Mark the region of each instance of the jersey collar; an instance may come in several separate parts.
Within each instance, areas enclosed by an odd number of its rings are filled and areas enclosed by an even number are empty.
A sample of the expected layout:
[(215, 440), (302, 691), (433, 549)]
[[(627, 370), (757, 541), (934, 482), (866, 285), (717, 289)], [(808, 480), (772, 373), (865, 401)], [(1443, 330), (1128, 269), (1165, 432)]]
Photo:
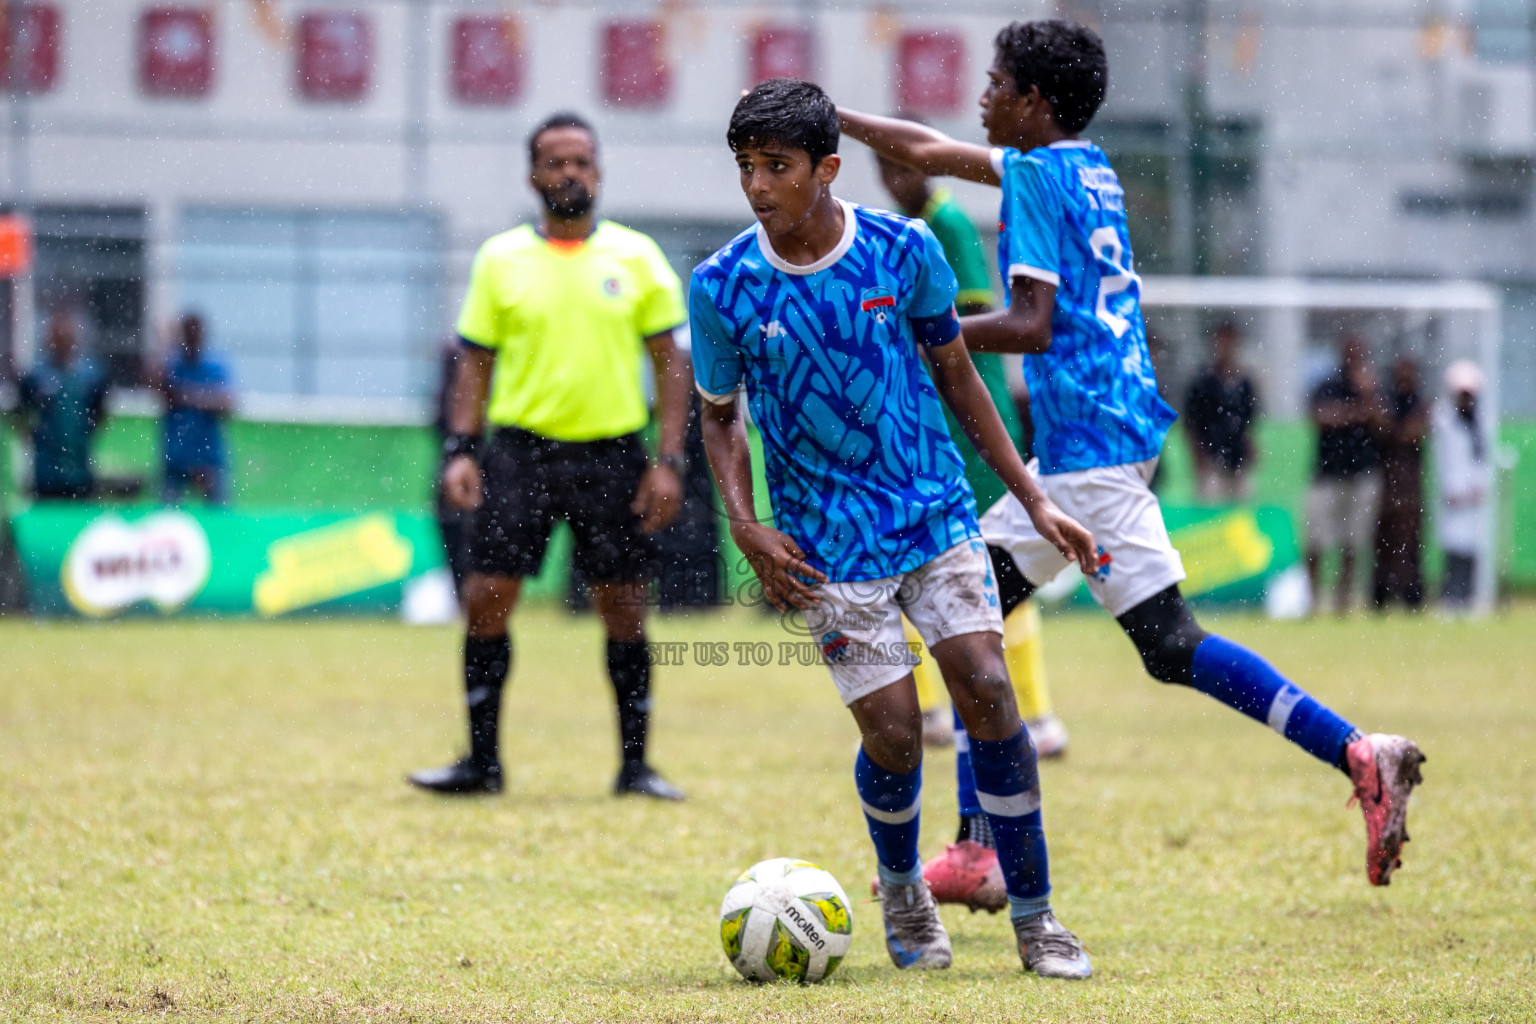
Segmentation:
[(1088, 139), (1064, 139), (1050, 144), (1048, 148), (1057, 149), (1089, 148), (1094, 144)]
[(766, 260), (777, 270), (797, 276), (807, 276), (829, 268), (840, 260), (850, 250), (856, 235), (856, 214), (853, 205), (841, 199), (833, 197), (843, 210), (845, 223), (842, 235), (834, 249), (812, 264), (800, 265), (790, 263), (782, 259), (773, 249), (766, 230), (760, 222), (757, 226), (757, 241)]
[(599, 217), (594, 223), (592, 231), (582, 239), (556, 239), (544, 235), (538, 224), (531, 223), (527, 225), (537, 238), (552, 250), (563, 253), (574, 253), (593, 240), (602, 229), (607, 221)]

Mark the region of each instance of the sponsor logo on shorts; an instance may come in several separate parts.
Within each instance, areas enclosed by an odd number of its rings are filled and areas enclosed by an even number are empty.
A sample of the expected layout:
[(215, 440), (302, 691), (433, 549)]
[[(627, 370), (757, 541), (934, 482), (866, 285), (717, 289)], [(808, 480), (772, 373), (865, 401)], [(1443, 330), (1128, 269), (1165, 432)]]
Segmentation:
[(840, 631), (834, 631), (824, 636), (821, 641), (821, 651), (824, 659), (829, 663), (835, 664), (840, 663), (847, 658), (850, 642), (849, 638)]
[(1111, 572), (1112, 556), (1100, 545), (1097, 549), (1097, 556), (1095, 576), (1099, 581), (1107, 581)]

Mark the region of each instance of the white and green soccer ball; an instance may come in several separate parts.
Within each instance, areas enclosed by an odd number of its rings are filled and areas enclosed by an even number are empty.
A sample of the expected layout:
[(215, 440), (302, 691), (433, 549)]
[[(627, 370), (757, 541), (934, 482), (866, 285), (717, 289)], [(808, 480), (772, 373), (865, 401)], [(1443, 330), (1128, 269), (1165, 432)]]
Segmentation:
[(851, 944), (852, 922), (849, 899), (832, 874), (810, 862), (788, 858), (777, 858), (759, 862), (740, 875), (726, 894), (720, 910), (720, 928), (723, 947), (733, 966), (747, 979), (759, 981), (792, 980), (808, 983), (819, 982), (834, 970), (845, 956)]

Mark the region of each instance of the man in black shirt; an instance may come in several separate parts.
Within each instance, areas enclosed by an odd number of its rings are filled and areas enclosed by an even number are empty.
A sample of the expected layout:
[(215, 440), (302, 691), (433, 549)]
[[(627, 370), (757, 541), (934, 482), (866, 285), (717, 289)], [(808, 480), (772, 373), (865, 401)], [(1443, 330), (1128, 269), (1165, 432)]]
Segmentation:
[(1315, 604), (1321, 601), (1321, 560), (1330, 551), (1339, 550), (1341, 558), (1335, 605), (1338, 613), (1347, 613), (1353, 592), (1356, 553), (1370, 542), (1378, 511), (1381, 489), (1376, 435), (1386, 421), (1386, 409), (1361, 337), (1347, 333), (1343, 339), (1340, 371), (1326, 378), (1313, 393), (1310, 412), (1318, 433), (1317, 456), (1313, 482), (1307, 497), (1307, 566)]
[(1430, 406), (1420, 392), (1418, 363), (1410, 356), (1399, 356), (1393, 367), (1391, 392), (1386, 397), (1387, 419), (1375, 441), (1381, 462), (1382, 494), (1375, 538), (1372, 580), (1372, 602), (1380, 610), (1398, 598), (1410, 608), (1420, 607), (1424, 595), (1422, 565), (1423, 479), (1424, 441), (1429, 428)]
[(1185, 402), (1184, 419), (1195, 462), (1198, 498), (1202, 503), (1217, 504), (1246, 501), (1251, 495), (1249, 476), (1253, 454), (1251, 431), (1258, 409), (1257, 392), (1247, 371), (1236, 361), (1240, 336), (1235, 324), (1225, 320), (1215, 329), (1213, 361), (1191, 383)]

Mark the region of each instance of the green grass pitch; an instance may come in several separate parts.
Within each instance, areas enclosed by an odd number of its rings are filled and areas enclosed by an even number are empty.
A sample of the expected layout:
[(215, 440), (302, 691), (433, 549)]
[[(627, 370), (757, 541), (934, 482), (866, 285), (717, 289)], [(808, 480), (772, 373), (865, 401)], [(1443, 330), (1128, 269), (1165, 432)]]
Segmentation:
[[(443, 761), (463, 745), (456, 632), (373, 622), (251, 623), (133, 621), (117, 624), (0, 622), (0, 1018), (21, 1020), (464, 1021), (474, 1020), (861, 1021), (1530, 1021), (1536, 1015), (1536, 608), (1528, 604), (1485, 626), (1408, 616), (1276, 624), (1238, 615), (1213, 620), (1363, 727), (1414, 735), (1429, 755), (1404, 865), (1390, 889), (1366, 885), (1360, 814), (1345, 808), (1347, 781), (1257, 725), (1194, 693), (1148, 681), (1114, 624), (1099, 616), (1050, 616), (1045, 627), (1052, 686), (1074, 738), (1069, 759), (1042, 768), (1058, 912), (1093, 953), (1098, 976), (1082, 985), (1023, 975), (1004, 919), (946, 908), (956, 966), (939, 974), (898, 973), (882, 949), (878, 909), (866, 901), (873, 860), (850, 779), (856, 733), (820, 667), (674, 666), (657, 669), (654, 763), (690, 793), (686, 805), (664, 806), (609, 797), (617, 745), (596, 623), (534, 608), (518, 619), (516, 664), (502, 725), (509, 791), (497, 799), (439, 800), (406, 787), (404, 772)], [(806, 988), (741, 983), (721, 954), (715, 912), (732, 877), (754, 861), (779, 854), (808, 858), (832, 870), (855, 900), (853, 952), (828, 984)], [(774, 620), (740, 611), (658, 620), (655, 640), (779, 643), (790, 638)], [(953, 830), (953, 754), (941, 750), (928, 758), (923, 850), (935, 854)]]

